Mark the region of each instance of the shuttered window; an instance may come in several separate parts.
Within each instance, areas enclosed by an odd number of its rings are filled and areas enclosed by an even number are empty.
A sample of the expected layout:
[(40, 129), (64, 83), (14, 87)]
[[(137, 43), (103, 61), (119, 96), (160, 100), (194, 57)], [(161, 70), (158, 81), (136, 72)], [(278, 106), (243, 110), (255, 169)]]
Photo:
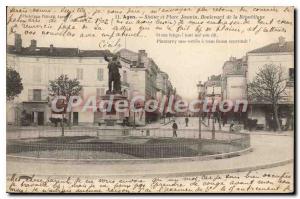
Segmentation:
[(41, 101), (42, 99), (42, 90), (40, 89), (33, 89), (33, 101)]
[(76, 78), (79, 80), (83, 80), (83, 69), (81, 68), (77, 68)]
[(103, 68), (98, 68), (97, 73), (97, 80), (99, 81), (103, 81), (103, 71), (104, 73)]
[(103, 88), (98, 88), (97, 87), (96, 92), (97, 97), (104, 96), (105, 94), (105, 89)]

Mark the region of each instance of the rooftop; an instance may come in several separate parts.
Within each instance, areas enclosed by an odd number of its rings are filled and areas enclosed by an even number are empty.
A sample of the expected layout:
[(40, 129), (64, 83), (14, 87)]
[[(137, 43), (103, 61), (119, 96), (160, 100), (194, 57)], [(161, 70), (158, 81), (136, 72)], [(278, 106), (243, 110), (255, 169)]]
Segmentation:
[(246, 62), (245, 58), (236, 59), (235, 57), (230, 57), (230, 59), (224, 63), (223, 68), (224, 75), (245, 75), (246, 69)]
[(285, 38), (283, 37), (279, 37), (279, 41), (276, 43), (272, 43), (270, 44), (257, 49), (255, 49), (247, 53), (275, 53), (290, 52), (294, 52), (294, 42), (292, 41), (285, 41)]
[[(151, 68), (154, 67), (159, 71), (159, 69), (157, 65), (153, 59), (149, 57), (148, 56), (145, 50), (139, 50), (139, 52), (135, 52), (125, 48), (122, 49), (118, 51), (118, 52), (121, 58), (122, 58), (131, 62), (135, 62), (136, 66), (133, 67)], [(143, 65), (138, 65), (141, 64)]]
[(108, 50), (81, 50), (77, 48), (73, 48), (53, 47), (35, 47), (33, 48), (29, 46), (30, 47), (22, 47), (20, 51), (17, 51), (14, 45), (8, 45), (7, 48), (7, 53), (12, 54), (14, 54), (26, 56), (40, 56), (61, 57), (104, 57), (104, 55), (108, 55), (108, 56), (112, 53)]

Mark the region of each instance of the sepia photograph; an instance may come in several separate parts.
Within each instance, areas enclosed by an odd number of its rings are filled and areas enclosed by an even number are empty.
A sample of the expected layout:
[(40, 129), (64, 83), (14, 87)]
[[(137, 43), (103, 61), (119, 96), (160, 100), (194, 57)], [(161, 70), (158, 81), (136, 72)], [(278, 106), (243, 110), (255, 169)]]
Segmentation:
[(94, 6), (70, 7), (6, 6), (6, 192), (11, 193), (224, 193), (295, 193), (294, 151), (295, 147), (295, 106), (294, 7), (227, 6), (179, 7), (98, 7)]

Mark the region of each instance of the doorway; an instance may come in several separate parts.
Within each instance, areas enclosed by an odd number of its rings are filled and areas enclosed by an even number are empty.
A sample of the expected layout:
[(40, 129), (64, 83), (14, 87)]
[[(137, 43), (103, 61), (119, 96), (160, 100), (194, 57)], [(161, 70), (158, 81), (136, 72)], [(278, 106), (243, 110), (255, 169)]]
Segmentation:
[(78, 112), (73, 112), (73, 125), (78, 125)]
[(38, 121), (38, 125), (44, 125), (44, 112), (38, 112), (38, 119), (37, 117)]

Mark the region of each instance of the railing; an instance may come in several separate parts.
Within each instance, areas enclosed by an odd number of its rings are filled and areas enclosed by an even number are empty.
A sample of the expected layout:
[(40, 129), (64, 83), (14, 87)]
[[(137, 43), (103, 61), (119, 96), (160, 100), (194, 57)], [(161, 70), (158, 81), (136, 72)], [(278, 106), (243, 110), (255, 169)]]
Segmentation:
[(201, 151), (198, 151), (198, 144), (200, 143), (186, 141), (182, 141), (177, 143), (147, 143), (139, 144), (117, 143), (103, 142), (95, 143), (53, 143), (49, 144), (45, 143), (33, 143), (35, 142), (23, 143), (17, 142), (9, 143), (7, 149), (7, 153), (11, 155), (31, 157), (42, 158), (71, 159), (122, 159), (159, 158), (182, 157), (188, 157), (192, 156), (201, 155)]
[[(208, 155), (232, 152), (242, 150), (250, 147), (250, 136), (246, 134), (232, 132), (218, 131), (215, 132), (215, 139), (212, 139), (212, 131), (201, 132), (201, 139), (199, 139), (199, 132), (195, 129), (186, 129), (177, 131), (178, 137), (174, 138), (172, 129), (149, 129), (145, 128), (133, 129), (96, 129), (92, 128), (88, 129), (66, 129), (63, 138), (61, 135), (61, 128), (48, 129), (35, 129), (36, 131), (15, 132), (17, 136), (7, 141), (7, 154), (15, 156), (20, 156), (40, 158), (69, 159), (138, 159), (161, 158), (187, 157)], [(14, 132), (8, 132), (9, 134)]]
[[(96, 137), (108, 135), (112, 135), (116, 134), (126, 136), (137, 136), (160, 137), (173, 137), (173, 130), (169, 128), (110, 128), (88, 127), (74, 127), (70, 128), (67, 126), (65, 126), (64, 131), (64, 136), (96, 136)], [(10, 139), (39, 138), (44, 137), (58, 137), (62, 135), (62, 129), (59, 127), (50, 127), (46, 128), (20, 128), (12, 129), (7, 131), (7, 138)], [(237, 132), (232, 132), (215, 130), (216, 140), (224, 140), (235, 139), (239, 138), (245, 134)], [(190, 138), (199, 139), (199, 133), (198, 129), (178, 129), (176, 132), (178, 138)], [(202, 130), (201, 135), (201, 139), (212, 139), (212, 134), (213, 134), (211, 130)]]

